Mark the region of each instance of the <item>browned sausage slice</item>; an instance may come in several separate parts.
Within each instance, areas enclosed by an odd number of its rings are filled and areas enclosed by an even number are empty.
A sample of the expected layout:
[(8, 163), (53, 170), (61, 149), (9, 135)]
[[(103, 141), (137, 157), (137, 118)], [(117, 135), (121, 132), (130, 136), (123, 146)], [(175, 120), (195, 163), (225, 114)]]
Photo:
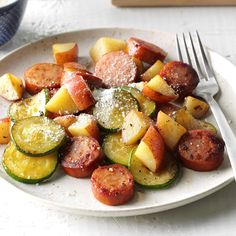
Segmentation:
[(167, 104), (159, 104), (158, 109), (159, 107), (159, 111), (160, 110), (166, 114), (171, 117), (174, 117), (174, 113), (179, 109), (180, 109), (180, 107), (174, 104), (170, 103), (165, 103)]
[(224, 145), (224, 141), (211, 132), (207, 130), (192, 130), (185, 134), (181, 139), (178, 148), (178, 152), (181, 160), (186, 167), (198, 171), (210, 171), (215, 169), (219, 167), (223, 161)]
[(136, 64), (132, 58), (132, 57), (122, 51), (116, 51), (105, 54), (102, 57), (96, 64), (95, 69), (95, 75), (100, 78), (107, 87), (120, 86), (126, 85), (135, 81), (136, 78), (138, 73), (138, 69)]
[(182, 98), (191, 94), (193, 90), (198, 86), (199, 80), (198, 76), (195, 70), (189, 65), (180, 61), (171, 61), (164, 66), (160, 72), (160, 76), (164, 78), (169, 85), (174, 89), (181, 99)]
[(60, 152), (62, 159), (61, 164), (64, 170), (67, 174), (77, 178), (86, 177), (90, 176), (92, 173), (98, 166), (103, 159), (103, 155), (102, 150), (97, 140), (91, 137), (83, 136), (78, 136), (80, 137), (75, 137), (71, 139), (71, 143), (64, 150)]
[(127, 44), (128, 54), (134, 57), (151, 65), (155, 63), (158, 60), (162, 61), (166, 58), (167, 54), (164, 50), (157, 46), (153, 44), (142, 40), (137, 38), (132, 37), (127, 40)]
[(26, 90), (31, 94), (35, 94), (42, 90), (43, 88), (47, 88), (51, 89), (52, 88), (56, 88), (60, 87), (60, 83), (62, 74), (64, 69), (60, 66), (55, 64), (47, 63), (39, 63), (41, 64), (36, 64), (31, 67), (25, 71), (24, 76)]
[(92, 190), (94, 195), (96, 199), (105, 204), (110, 205), (120, 205), (125, 203), (133, 197), (134, 193), (134, 181), (133, 177), (127, 168), (123, 167), (122, 165), (116, 164), (109, 165), (100, 167), (94, 171), (91, 178), (92, 184)]

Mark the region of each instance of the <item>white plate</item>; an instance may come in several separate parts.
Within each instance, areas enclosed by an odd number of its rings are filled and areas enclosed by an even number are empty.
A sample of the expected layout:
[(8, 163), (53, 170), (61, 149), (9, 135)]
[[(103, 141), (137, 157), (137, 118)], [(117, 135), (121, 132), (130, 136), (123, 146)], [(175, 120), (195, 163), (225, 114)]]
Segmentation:
[[(59, 169), (58, 170), (51, 181), (40, 185), (29, 185), (18, 183), (7, 176), (1, 166), (0, 174), (4, 179), (20, 190), (52, 207), (58, 208), (62, 210), (80, 214), (98, 216), (123, 216), (138, 215), (162, 211), (183, 205), (204, 197), (212, 193), (226, 185), (233, 180), (233, 176), (227, 156), (225, 156), (225, 160), (222, 166), (216, 171), (203, 173), (191, 171), (184, 168), (181, 178), (173, 185), (169, 188), (162, 190), (150, 190), (138, 189), (133, 200), (127, 204), (120, 206), (113, 207), (104, 205), (96, 200), (93, 196), (89, 179), (76, 179), (66, 175)], [(99, 37), (104, 36), (126, 39), (131, 36), (136, 36), (145, 40), (155, 43), (165, 49), (169, 54), (169, 59), (176, 59), (174, 40), (174, 36), (170, 34), (161, 32), (154, 32), (130, 29), (114, 29), (94, 29), (68, 33), (50, 37), (25, 46), (11, 53), (1, 60), (0, 65), (0, 74), (10, 72), (22, 78), (24, 70), (35, 63), (53, 61), (51, 45), (56, 42), (60, 42), (77, 41), (79, 45), (79, 56), (88, 57), (88, 50)], [(227, 117), (232, 123), (232, 128), (236, 134), (236, 113), (232, 111), (236, 111), (236, 79), (235, 81), (236, 68), (228, 61), (213, 51), (209, 51), (210, 56), (221, 90), (218, 100)], [(8, 103), (0, 98), (0, 117), (6, 116), (7, 112)], [(4, 147), (0, 147), (0, 156), (1, 158)], [(213, 120), (210, 116), (208, 120)]]

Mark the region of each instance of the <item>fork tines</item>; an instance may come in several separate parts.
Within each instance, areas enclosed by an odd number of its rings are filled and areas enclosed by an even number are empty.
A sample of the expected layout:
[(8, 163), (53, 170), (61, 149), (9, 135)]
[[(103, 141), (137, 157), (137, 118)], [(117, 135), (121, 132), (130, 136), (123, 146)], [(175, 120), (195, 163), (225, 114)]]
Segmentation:
[(180, 35), (176, 35), (176, 41), (177, 55), (179, 60), (187, 63), (193, 66), (196, 70), (201, 80), (202, 78), (207, 79), (213, 76), (212, 70), (209, 63), (203, 46), (200, 39), (198, 32), (197, 31), (193, 33), (184, 33)]

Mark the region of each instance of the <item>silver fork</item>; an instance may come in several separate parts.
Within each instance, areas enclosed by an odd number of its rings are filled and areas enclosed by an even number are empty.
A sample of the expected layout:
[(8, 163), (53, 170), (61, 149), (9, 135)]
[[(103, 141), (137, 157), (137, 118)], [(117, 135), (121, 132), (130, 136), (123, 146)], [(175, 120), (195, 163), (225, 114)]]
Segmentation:
[(205, 99), (209, 105), (218, 125), (223, 139), (224, 139), (227, 151), (233, 171), (235, 180), (236, 180), (236, 138), (231, 128), (220, 107), (216, 101), (215, 101), (214, 97), (219, 91), (219, 87), (216, 80), (212, 69), (208, 60), (199, 36), (197, 30), (194, 36), (190, 33), (186, 34), (182, 34), (180, 41), (180, 36), (176, 35), (176, 43), (177, 53), (179, 60), (191, 64), (196, 70), (198, 74), (200, 79), (200, 83), (199, 83), (195, 93)]

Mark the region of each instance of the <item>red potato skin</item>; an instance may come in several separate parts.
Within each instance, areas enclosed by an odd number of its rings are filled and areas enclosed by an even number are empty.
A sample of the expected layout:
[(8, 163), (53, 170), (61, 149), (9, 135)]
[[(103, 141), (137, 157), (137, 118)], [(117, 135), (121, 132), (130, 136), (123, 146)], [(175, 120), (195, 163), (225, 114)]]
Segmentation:
[(87, 129), (89, 133), (90, 133), (93, 138), (95, 138), (100, 144), (101, 139), (100, 132), (100, 128), (99, 130), (97, 122), (95, 119)]
[(61, 81), (61, 85), (65, 84), (63, 83), (70, 81), (68, 80), (73, 80), (74, 76), (81, 76), (85, 81), (91, 90), (95, 89), (96, 88), (106, 88), (106, 87), (102, 80), (94, 75), (88, 71), (83, 70), (79, 70), (75, 72), (64, 72)]
[(66, 63), (69, 62), (77, 62), (78, 60), (78, 56), (77, 56), (79, 52), (79, 48), (77, 44), (75, 44), (75, 46), (68, 51), (64, 52), (58, 52), (54, 54), (54, 59), (55, 63), (61, 66), (62, 66)]
[[(74, 72), (75, 71), (64, 71), (61, 78), (61, 86), (65, 84), (67, 82), (74, 79), (75, 76), (78, 71)], [(86, 73), (88, 72), (83, 72)]]
[[(77, 119), (75, 115), (71, 114), (70, 115), (56, 116), (54, 119), (55, 122), (59, 124), (64, 128), (67, 135), (71, 137), (72, 137), (71, 133), (69, 132), (68, 127), (75, 122), (76, 122)], [(54, 114), (56, 113), (51, 113)]]
[(216, 169), (222, 164), (224, 157), (223, 158), (224, 150), (225, 145), (223, 140), (211, 132), (207, 130), (191, 130), (182, 137), (179, 143), (178, 148), (178, 152), (180, 159), (185, 167), (192, 169), (196, 171), (211, 171)]
[(127, 168), (123, 167), (122, 165), (116, 164), (111, 165), (103, 166), (96, 169), (93, 173), (91, 178), (92, 186), (92, 191), (96, 199), (101, 202), (107, 205), (112, 205), (112, 206), (124, 204), (133, 198), (134, 194), (134, 181), (133, 177)]
[(96, 76), (101, 79), (105, 86), (109, 88), (111, 87), (118, 86), (128, 85), (130, 83), (134, 83), (138, 75), (138, 68), (132, 57), (123, 51), (113, 51), (102, 56), (100, 60), (96, 63), (95, 68), (95, 76)]
[(95, 100), (93, 96), (91, 91), (88, 86), (84, 80), (80, 75), (74, 74), (73, 77), (74, 78), (70, 80), (65, 82), (64, 84), (66, 87), (74, 102), (77, 106), (80, 111), (87, 109), (89, 107), (95, 103)]
[(128, 54), (137, 58), (140, 60), (145, 62), (151, 65), (155, 63), (157, 60), (164, 61), (165, 57), (166, 59), (167, 54), (164, 50), (157, 46), (153, 44), (137, 38), (132, 37), (127, 40), (127, 48)]
[(152, 124), (152, 127), (151, 125), (142, 139), (142, 141), (148, 145), (151, 151), (155, 156), (156, 162), (156, 171), (160, 170), (163, 167), (165, 150), (165, 145), (164, 141), (162, 137), (154, 126)]
[(54, 113), (47, 111), (47, 117), (51, 119), (54, 119), (61, 116), (61, 114)]
[(71, 139), (71, 142), (61, 153), (62, 158), (61, 163), (62, 167), (66, 174), (76, 178), (83, 178), (91, 176), (92, 172), (97, 168), (102, 161), (103, 159), (103, 153), (98, 141), (91, 137), (83, 136), (78, 136), (80, 137), (75, 137)]
[(149, 98), (154, 101), (158, 103), (165, 104), (163, 103), (168, 103), (168, 102), (176, 100), (176, 97), (168, 96), (163, 95), (153, 90), (146, 85), (143, 88), (142, 93)]
[(63, 71), (62, 67), (58, 65), (49, 63), (39, 63), (41, 64), (36, 64), (29, 68), (24, 72), (24, 77), (25, 87), (28, 92), (33, 95), (39, 92), (43, 89), (46, 88), (51, 89), (55, 88), (59, 88)]
[(80, 73), (80, 74), (86, 82), (91, 90), (99, 88), (105, 88), (107, 87), (100, 78), (97, 77), (91, 74)]
[(180, 61), (172, 61), (168, 63), (164, 65), (164, 66), (160, 72), (160, 76), (174, 89), (177, 94), (179, 94), (179, 98), (182, 98), (188, 95), (191, 95), (193, 90), (198, 86), (199, 80), (197, 72), (189, 65)]
[(77, 62), (67, 62), (63, 64), (64, 71), (68, 71), (66, 70), (73, 72), (75, 72), (79, 70), (87, 71), (85, 66)]
[(0, 118), (0, 121), (1, 123), (10, 122), (10, 118), (8, 117), (4, 117), (6, 118)]

